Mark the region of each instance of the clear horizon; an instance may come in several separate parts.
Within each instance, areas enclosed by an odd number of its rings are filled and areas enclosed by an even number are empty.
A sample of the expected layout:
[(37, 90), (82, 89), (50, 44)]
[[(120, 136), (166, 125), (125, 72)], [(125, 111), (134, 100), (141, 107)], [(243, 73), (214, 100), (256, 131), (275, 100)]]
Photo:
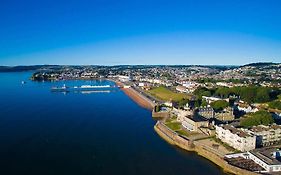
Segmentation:
[(0, 65), (12, 66), (21, 65), (103, 65), (107, 66), (116, 65), (241, 65), (258, 62), (281, 62), (281, 1), (275, 0), (264, 1), (260, 0), (250, 0), (246, 2), (241, 0), (227, 1), (220, 0), (210, 1), (202, 0), (196, 1), (192, 0), (182, 1), (178, 0), (174, 1), (130, 1), (122, 0), (117, 2), (112, 0), (78, 1), (55, 0), (44, 1), (28, 0), (24, 2), (17, 0), (0, 2), (0, 14), (3, 18), (0, 30)]
[(39, 64), (21, 65), (0, 65), (1, 68), (1, 66), (6, 67), (10, 67), (27, 66), (105, 66), (109, 67), (120, 66), (214, 66), (229, 67), (227, 66), (233, 67), (237, 67), (246, 65), (256, 63), (266, 63), (281, 64), (281, 62), (251, 62), (249, 63), (237, 65), (236, 65), (228, 64), (230, 65), (224, 64), (189, 64), (119, 64), (111, 65), (93, 64)]

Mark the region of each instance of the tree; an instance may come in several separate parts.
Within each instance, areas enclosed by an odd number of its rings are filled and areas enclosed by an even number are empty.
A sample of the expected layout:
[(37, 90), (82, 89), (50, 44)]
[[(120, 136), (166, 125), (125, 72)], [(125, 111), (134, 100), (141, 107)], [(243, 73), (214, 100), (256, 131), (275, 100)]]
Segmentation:
[(221, 97), (222, 98), (227, 98), (228, 97), (230, 93), (230, 89), (225, 87), (221, 87), (217, 89), (215, 93), (217, 95)]
[(268, 104), (270, 108), (281, 110), (281, 102), (278, 100), (274, 100), (276, 101), (273, 101)]
[(202, 100), (200, 99), (196, 99), (194, 103), (195, 108), (196, 107), (200, 107), (201, 105)]
[(255, 101), (261, 103), (265, 102), (270, 101), (269, 90), (266, 88), (260, 87), (262, 88), (258, 88), (256, 93), (256, 97)]
[(248, 117), (241, 120), (240, 125), (246, 128), (253, 126), (262, 125), (268, 125), (274, 123), (274, 120), (272, 116), (269, 112), (262, 110), (251, 114)]
[(201, 106), (206, 107), (208, 104), (206, 100), (202, 100)]
[(155, 108), (155, 112), (159, 112), (161, 108), (159, 105), (156, 105)]
[(243, 100), (249, 103), (253, 103), (256, 96), (256, 88), (254, 87), (240, 87), (242, 88), (237, 90), (239, 90), (239, 94), (242, 100)]
[(203, 96), (211, 96), (212, 94), (212, 90), (208, 89), (204, 87), (201, 87), (197, 88), (194, 92), (194, 94), (199, 98), (201, 98)]
[(178, 102), (179, 106), (180, 107), (184, 107), (188, 102), (189, 104), (189, 99), (186, 99), (184, 98), (182, 99)]
[(220, 111), (227, 107), (228, 105), (229, 107), (229, 103), (227, 101), (223, 100), (219, 100), (214, 102), (213, 102), (210, 104), (212, 108), (214, 108), (215, 111)]

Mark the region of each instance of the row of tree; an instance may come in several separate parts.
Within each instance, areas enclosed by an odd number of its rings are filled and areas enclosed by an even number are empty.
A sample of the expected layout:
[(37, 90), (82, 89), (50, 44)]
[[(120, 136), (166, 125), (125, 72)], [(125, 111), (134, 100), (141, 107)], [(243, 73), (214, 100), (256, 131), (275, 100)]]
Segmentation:
[(248, 128), (253, 126), (262, 125), (269, 125), (275, 122), (274, 121), (274, 120), (272, 116), (269, 112), (262, 110), (251, 114), (245, 118), (241, 120), (240, 125), (243, 127)]
[(262, 103), (271, 101), (277, 99), (277, 96), (281, 93), (280, 89), (276, 88), (272, 88), (259, 86), (249, 86), (247, 87), (230, 87), (232, 88), (225, 87), (221, 87), (214, 89), (210, 89), (203, 87), (198, 88), (194, 93), (199, 99), (203, 96), (217, 96), (223, 98), (227, 98), (231, 96), (239, 96), (241, 100), (242, 100), (249, 103)]

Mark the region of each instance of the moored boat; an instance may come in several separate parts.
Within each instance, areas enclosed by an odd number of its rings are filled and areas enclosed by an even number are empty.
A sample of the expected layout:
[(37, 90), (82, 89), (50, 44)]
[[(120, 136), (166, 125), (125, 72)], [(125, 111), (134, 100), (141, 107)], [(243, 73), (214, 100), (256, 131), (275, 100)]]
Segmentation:
[(69, 90), (69, 86), (68, 88), (65, 84), (61, 87), (53, 87), (52, 86), (51, 91), (56, 92), (68, 92)]

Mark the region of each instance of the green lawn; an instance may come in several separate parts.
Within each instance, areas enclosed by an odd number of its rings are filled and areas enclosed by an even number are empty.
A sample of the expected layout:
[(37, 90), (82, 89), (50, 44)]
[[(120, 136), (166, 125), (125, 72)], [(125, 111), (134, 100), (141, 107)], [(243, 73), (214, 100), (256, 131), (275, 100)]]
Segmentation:
[(181, 93), (176, 93), (162, 86), (158, 87), (157, 87), (150, 90), (147, 92), (154, 96), (162, 100), (167, 101), (171, 100), (175, 101), (179, 101), (183, 99), (184, 98), (189, 98), (191, 97), (187, 94)]
[(171, 117), (167, 119), (166, 118), (166, 123), (172, 122), (177, 120), (177, 116), (172, 116), (174, 117)]
[(182, 129), (181, 128), (181, 123), (177, 122), (168, 122), (170, 123), (165, 123), (166, 126), (170, 128), (170, 129), (174, 131)]
[(181, 135), (183, 135), (187, 137), (191, 136), (192, 135), (188, 132), (184, 130), (178, 130), (177, 133)]

